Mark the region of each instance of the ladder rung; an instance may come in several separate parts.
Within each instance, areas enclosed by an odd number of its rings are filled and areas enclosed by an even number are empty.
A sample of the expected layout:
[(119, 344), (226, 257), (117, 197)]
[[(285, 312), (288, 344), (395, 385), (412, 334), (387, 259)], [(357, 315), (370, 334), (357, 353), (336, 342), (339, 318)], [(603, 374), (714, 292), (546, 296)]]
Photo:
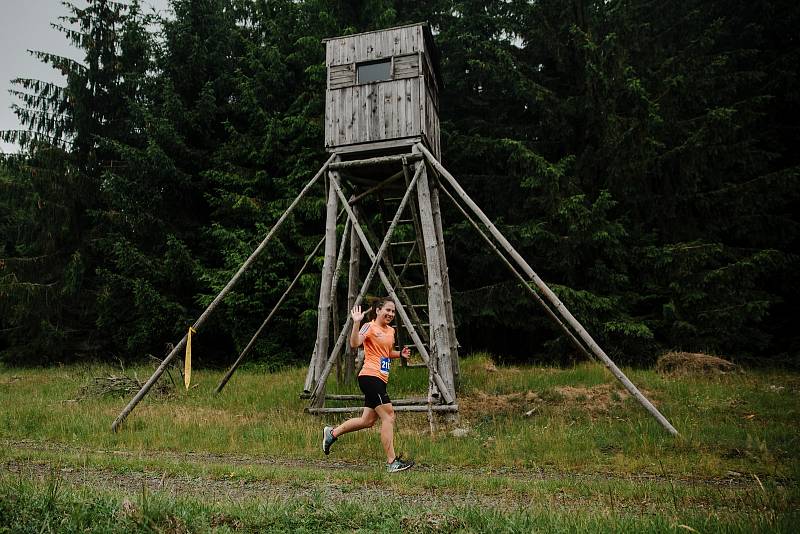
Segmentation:
[(413, 219), (400, 219), (399, 218), (398, 223), (412, 223), (414, 222)]
[(410, 306), (413, 308), (426, 308), (427, 306), (427, 304), (411, 304)]
[(383, 199), (386, 202), (398, 202), (402, 200), (402, 197), (387, 197)]
[(416, 241), (398, 241), (400, 242), (395, 242), (389, 244), (392, 246), (411, 245), (416, 244)]
[[(425, 327), (429, 327), (429, 323), (423, 323), (414, 326)], [(406, 328), (404, 324), (401, 325), (403, 326), (401, 327)]]
[(403, 286), (402, 289), (407, 290), (409, 290), (420, 289), (425, 287), (425, 284), (417, 284), (419, 285)]
[[(407, 265), (409, 267), (420, 267), (424, 265), (421, 263), (410, 263), (408, 264)], [(392, 266), (396, 268), (401, 267), (399, 268), (406, 267), (406, 266), (406, 264), (395, 264)]]

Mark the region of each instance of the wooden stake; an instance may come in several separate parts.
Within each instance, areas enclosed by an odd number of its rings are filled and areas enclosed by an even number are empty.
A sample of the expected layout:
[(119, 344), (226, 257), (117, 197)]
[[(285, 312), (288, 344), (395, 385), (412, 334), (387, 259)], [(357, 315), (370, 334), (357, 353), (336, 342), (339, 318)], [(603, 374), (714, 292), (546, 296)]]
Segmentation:
[(256, 341), (275, 313), (296, 284), (326, 239), (322, 238), (311, 253), (307, 257), (302, 267), (272, 309), (262, 324), (258, 329), (225, 376), (219, 383), (215, 391), (216, 395), (220, 393), (232, 376), (244, 358), (252, 348)]
[(314, 364), (316, 356), (317, 345), (315, 340), (315, 344), (311, 354), (306, 377), (304, 382), (303, 393), (309, 393), (313, 389), (314, 383), (314, 372), (315, 368)]
[[(252, 264), (260, 254), (289, 215), (303, 197), (316, 182), (336, 156), (334, 153), (301, 191), (275, 224), (266, 237), (235, 274), (228, 283), (193, 325), (194, 330), (199, 331), (219, 303), (238, 282), (243, 274)], [(173, 349), (140, 390), (116, 418), (111, 427), (112, 431), (116, 432), (119, 426), (148, 392), (163, 373), (175, 357), (184, 349), (187, 337), (185, 334), (181, 340)]]
[(636, 387), (604, 352), (588, 333), (544, 282), (538, 276), (482, 211), (461, 187), (455, 179), (422, 144), (417, 144), (418, 149), (424, 154), (430, 163), (447, 181), (455, 192), (476, 215), (494, 237), (517, 264), (534, 283), (555, 309), (575, 331), (587, 346), (606, 366), (611, 372), (623, 385), (656, 419), (665, 429), (673, 435), (678, 435), (677, 431), (669, 422)]

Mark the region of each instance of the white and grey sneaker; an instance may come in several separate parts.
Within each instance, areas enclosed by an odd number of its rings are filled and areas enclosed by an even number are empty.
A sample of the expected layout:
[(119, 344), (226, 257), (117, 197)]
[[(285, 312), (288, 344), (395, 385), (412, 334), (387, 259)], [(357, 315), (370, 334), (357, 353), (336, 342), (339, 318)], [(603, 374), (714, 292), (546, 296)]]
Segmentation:
[(323, 430), (322, 450), (326, 456), (330, 453), (330, 449), (332, 445), (338, 438), (334, 437), (332, 432), (334, 427), (330, 426), (326, 426)]
[(402, 460), (400, 456), (397, 456), (393, 462), (386, 464), (387, 468), (387, 472), (392, 473), (402, 471), (408, 469), (414, 465), (414, 461), (406, 461)]

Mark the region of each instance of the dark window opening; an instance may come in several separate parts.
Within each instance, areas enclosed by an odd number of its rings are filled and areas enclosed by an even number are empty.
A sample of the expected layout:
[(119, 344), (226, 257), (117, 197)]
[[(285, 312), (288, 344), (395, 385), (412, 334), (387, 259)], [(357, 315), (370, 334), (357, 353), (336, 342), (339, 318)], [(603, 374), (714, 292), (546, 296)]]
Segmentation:
[(357, 79), (360, 84), (386, 80), (391, 79), (391, 59), (387, 59), (357, 65)]

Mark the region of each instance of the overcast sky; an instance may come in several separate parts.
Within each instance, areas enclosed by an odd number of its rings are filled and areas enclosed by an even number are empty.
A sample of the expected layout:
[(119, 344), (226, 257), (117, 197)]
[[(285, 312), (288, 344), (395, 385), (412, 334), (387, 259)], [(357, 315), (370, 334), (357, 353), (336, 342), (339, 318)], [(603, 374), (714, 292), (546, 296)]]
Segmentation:
[[(33, 58), (26, 50), (39, 50), (81, 59), (81, 54), (70, 46), (63, 34), (51, 28), (50, 23), (56, 21), (59, 16), (68, 14), (60, 0), (0, 0), (0, 130), (19, 129), (21, 126), (9, 106), (16, 100), (7, 92), (11, 87), (10, 80), (18, 77), (38, 79), (63, 84), (63, 77), (54, 70)], [(163, 11), (168, 5), (168, 0), (142, 0), (142, 4), (147, 12), (150, 7)], [(0, 149), (4, 152), (14, 152), (18, 150), (16, 146), (0, 142)], [(86, 7), (86, 0), (76, 0), (72, 2), (79, 7)]]

